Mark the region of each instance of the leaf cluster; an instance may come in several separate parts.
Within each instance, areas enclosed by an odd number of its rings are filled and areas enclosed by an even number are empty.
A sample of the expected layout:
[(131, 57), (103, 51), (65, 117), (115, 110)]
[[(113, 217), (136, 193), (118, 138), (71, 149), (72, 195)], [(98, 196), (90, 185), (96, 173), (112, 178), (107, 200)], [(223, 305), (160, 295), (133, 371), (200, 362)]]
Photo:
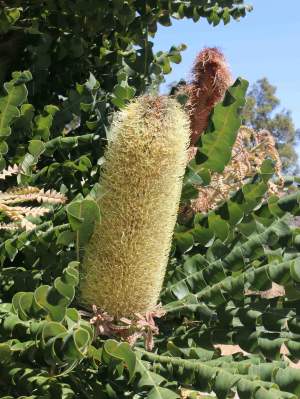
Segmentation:
[(202, 17), (206, 18), (210, 24), (217, 25), (222, 21), (226, 23), (245, 15), (247, 8), (241, 0), (232, 0), (216, 2), (204, 1), (150, 1), (132, 0), (128, 1), (110, 0), (77, 0), (72, 2), (65, 0), (58, 1), (48, 0), (41, 3), (31, 0), (24, 1), (14, 0), (8, 3), (4, 2), (0, 14), (0, 47), (2, 72), (0, 76), (1, 83), (9, 77), (11, 70), (29, 69), (34, 77), (34, 83), (29, 85), (29, 90), (36, 105), (42, 106), (47, 102), (57, 101), (58, 95), (65, 95), (75, 82), (81, 82), (88, 78), (89, 71), (95, 75), (104, 91), (108, 92), (114, 105), (120, 106), (135, 94), (140, 94), (150, 85), (159, 83), (165, 74), (171, 72), (171, 63), (179, 63), (181, 59), (180, 53), (186, 46), (173, 46), (168, 52), (153, 53), (153, 43), (148, 37), (154, 37), (159, 25), (170, 26), (173, 19), (191, 18), (196, 22)]

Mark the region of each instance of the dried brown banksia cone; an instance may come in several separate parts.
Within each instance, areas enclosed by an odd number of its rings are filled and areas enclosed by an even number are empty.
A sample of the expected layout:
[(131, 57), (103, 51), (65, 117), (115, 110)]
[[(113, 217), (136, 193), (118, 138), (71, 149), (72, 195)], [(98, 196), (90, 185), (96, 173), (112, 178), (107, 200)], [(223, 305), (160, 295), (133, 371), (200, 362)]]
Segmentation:
[(216, 48), (205, 48), (200, 52), (196, 58), (192, 71), (193, 78), (191, 82), (185, 89), (188, 96), (187, 108), (190, 118), (190, 124), (192, 133), (191, 140), (191, 145), (194, 145), (203, 131), (207, 128), (210, 113), (215, 105), (222, 100), (226, 91), (232, 82), (232, 79), (228, 65), (222, 52)]
[(165, 273), (179, 202), (183, 177), (187, 160), (187, 150), (190, 135), (188, 118), (175, 100), (165, 97), (153, 97), (145, 96), (137, 99), (117, 115), (112, 127), (112, 139), (108, 145), (101, 183), (105, 194), (99, 201), (102, 217), (85, 251), (80, 289), (82, 302), (89, 307), (93, 304), (115, 318), (130, 317), (138, 312), (143, 313), (151, 311), (157, 303)]
[(236, 141), (232, 149), (232, 157), (222, 173), (213, 173), (211, 176), (211, 183), (207, 186), (199, 187), (199, 194), (198, 198), (192, 201), (191, 207), (196, 212), (202, 212), (206, 213), (215, 208), (228, 199), (232, 193), (240, 189), (247, 181), (251, 177), (260, 172), (260, 168), (266, 159), (270, 159), (274, 161), (275, 165), (275, 173), (278, 179), (277, 184), (270, 180), (268, 183), (268, 193), (278, 195), (283, 185), (283, 179), (281, 173), (282, 165), (276, 146), (275, 141), (271, 133), (266, 130), (262, 130), (257, 132), (250, 128), (245, 126), (241, 126), (238, 133)]

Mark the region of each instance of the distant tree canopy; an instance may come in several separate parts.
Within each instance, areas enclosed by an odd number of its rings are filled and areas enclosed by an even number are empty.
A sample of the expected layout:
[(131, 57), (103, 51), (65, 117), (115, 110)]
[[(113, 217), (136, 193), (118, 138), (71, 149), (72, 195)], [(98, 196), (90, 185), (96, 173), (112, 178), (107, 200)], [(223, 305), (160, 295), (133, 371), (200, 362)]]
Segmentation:
[(283, 169), (285, 173), (295, 173), (298, 169), (298, 156), (295, 148), (295, 144), (298, 133), (293, 122), (290, 110), (282, 109), (276, 112), (280, 104), (280, 100), (276, 95), (276, 87), (271, 84), (270, 83), (267, 78), (262, 78), (252, 85), (251, 89), (248, 94), (246, 105), (243, 112), (243, 123), (248, 126), (252, 127), (256, 130), (265, 129), (269, 130), (275, 138), (277, 143), (278, 149), (283, 165)]

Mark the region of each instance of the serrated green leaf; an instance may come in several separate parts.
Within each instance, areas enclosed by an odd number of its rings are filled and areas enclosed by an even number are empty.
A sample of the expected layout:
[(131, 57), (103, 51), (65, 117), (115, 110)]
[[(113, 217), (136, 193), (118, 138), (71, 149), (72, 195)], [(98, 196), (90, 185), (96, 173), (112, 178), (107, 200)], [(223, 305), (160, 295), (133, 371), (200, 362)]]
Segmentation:
[(234, 84), (229, 88), (225, 97), (222, 103), (217, 105), (213, 112), (211, 120), (211, 125), (205, 134), (201, 136), (201, 144), (198, 148), (198, 153), (196, 156), (196, 160), (197, 164), (201, 164), (201, 169), (206, 170), (210, 170), (215, 172), (222, 173), (225, 167), (228, 163), (230, 161), (232, 148), (235, 142), (238, 130), (240, 126), (241, 122), (239, 111), (245, 102), (245, 96), (248, 85), (248, 81), (238, 78)]
[(129, 377), (131, 381), (135, 373), (136, 369), (136, 356), (130, 347), (129, 343), (119, 343), (116, 341), (110, 339), (105, 342), (103, 349), (102, 356), (105, 361), (109, 362), (111, 358), (118, 360), (125, 363), (129, 373)]
[(45, 151), (45, 147), (44, 143), (40, 140), (31, 140), (29, 143), (28, 149), (31, 154), (32, 155), (36, 158), (37, 158)]

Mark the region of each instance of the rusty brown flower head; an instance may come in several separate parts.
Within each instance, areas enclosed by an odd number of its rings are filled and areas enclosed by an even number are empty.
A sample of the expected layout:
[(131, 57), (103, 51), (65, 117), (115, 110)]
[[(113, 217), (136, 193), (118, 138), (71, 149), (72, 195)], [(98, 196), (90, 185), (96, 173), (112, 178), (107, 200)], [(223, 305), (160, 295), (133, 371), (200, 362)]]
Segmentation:
[(228, 65), (222, 52), (216, 48), (205, 48), (197, 55), (192, 71), (192, 81), (186, 88), (188, 97), (187, 108), (190, 117), (191, 129), (192, 133), (191, 140), (191, 145), (194, 145), (199, 137), (207, 127), (210, 113), (215, 105), (222, 100), (226, 91), (232, 82), (232, 77)]

